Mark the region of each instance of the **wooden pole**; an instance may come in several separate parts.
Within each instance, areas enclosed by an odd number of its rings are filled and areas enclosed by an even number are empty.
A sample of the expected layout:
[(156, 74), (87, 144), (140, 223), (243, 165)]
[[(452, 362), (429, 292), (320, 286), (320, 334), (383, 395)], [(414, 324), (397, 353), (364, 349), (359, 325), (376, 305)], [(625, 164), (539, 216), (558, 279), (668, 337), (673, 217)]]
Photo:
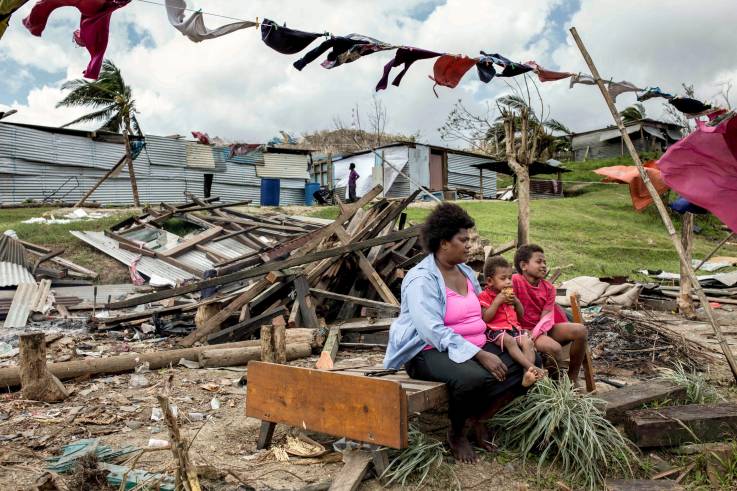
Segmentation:
[(697, 271), (712, 257), (717, 253), (720, 248), (726, 244), (729, 240), (735, 236), (734, 231), (726, 237), (703, 259), (695, 269)]
[(196, 468), (191, 462), (189, 458), (189, 447), (191, 443), (181, 437), (177, 420), (172, 411), (170, 406), (168, 397), (161, 395), (157, 396), (166, 424), (168, 428), (171, 441), (171, 449), (178, 466), (176, 477), (177, 489), (182, 489), (186, 491), (201, 491), (201, 487), (199, 481)]
[(127, 162), (127, 155), (124, 155), (118, 162), (97, 181), (93, 186), (74, 206), (75, 208), (82, 207), (85, 202), (98, 188), (101, 185), (119, 169)]
[(130, 136), (132, 133), (131, 125), (129, 116), (125, 114), (125, 132), (124, 136), (129, 175), (134, 204), (135, 207), (140, 207), (140, 202), (136, 177), (135, 175), (133, 154), (130, 140)]
[(713, 311), (697, 278), (691, 263), (686, 261), (685, 252), (668, 213), (660, 196), (650, 180), (639, 156), (626, 130), (612, 98), (605, 86), (593, 61), (577, 32), (575, 27), (571, 27), (570, 31), (599, 88), (616, 124), (620, 131), (630, 154), (648, 191), (654, 202), (678, 255), (680, 260), (698, 298), (719, 343), (731, 371), (737, 382), (737, 363), (716, 319)]
[(261, 361), (264, 362), (275, 363), (275, 356), (273, 338), (273, 326), (270, 324), (261, 325), (260, 333), (261, 351)]
[[(691, 284), (688, 277), (688, 274), (682, 263), (680, 269), (680, 294), (677, 301), (679, 312), (685, 317), (689, 319), (695, 319), (696, 315), (692, 299), (692, 291)], [(685, 260), (692, 265), (693, 230), (694, 216), (691, 212), (685, 212), (682, 217), (681, 242), (683, 246), (685, 254)]]

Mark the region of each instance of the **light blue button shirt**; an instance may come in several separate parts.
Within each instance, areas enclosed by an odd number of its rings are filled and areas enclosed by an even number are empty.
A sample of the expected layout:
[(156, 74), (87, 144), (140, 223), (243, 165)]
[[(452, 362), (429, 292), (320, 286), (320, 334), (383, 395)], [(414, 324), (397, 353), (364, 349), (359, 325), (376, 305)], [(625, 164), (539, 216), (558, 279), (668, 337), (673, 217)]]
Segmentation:
[[(388, 344), (384, 361), (384, 367), (398, 369), (429, 345), (442, 352), (448, 352), (449, 358), (456, 363), (461, 363), (473, 358), (480, 349), (444, 325), (446, 309), (446, 288), (442, 274), (438, 268), (433, 253), (429, 255), (407, 273), (402, 283), (400, 316), (391, 324)], [(471, 282), (476, 293), (480, 293), (481, 289), (476, 277), (476, 273), (466, 264), (458, 264), (459, 268)]]

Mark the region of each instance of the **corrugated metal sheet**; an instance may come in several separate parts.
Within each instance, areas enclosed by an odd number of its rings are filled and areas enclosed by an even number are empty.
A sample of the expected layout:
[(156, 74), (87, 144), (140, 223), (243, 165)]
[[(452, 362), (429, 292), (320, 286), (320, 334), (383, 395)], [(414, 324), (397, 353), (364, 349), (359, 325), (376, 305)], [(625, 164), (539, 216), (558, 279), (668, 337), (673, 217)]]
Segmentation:
[(0, 264), (0, 287), (16, 286), (23, 283), (34, 283), (35, 279), (27, 269), (23, 266), (15, 263), (2, 261)]
[[(391, 198), (401, 198), (409, 196), (411, 193), (411, 189), (414, 187), (408, 179), (401, 174), (398, 173), (392, 184), (386, 192), (384, 196)], [(407, 176), (412, 177), (410, 169), (410, 163), (406, 163), (401, 169), (402, 173), (406, 174)]]
[[(479, 170), (472, 165), (475, 164), (486, 162), (490, 159), (459, 154), (455, 154), (448, 152), (448, 186), (451, 188), (457, 187), (479, 192)], [(494, 197), (496, 193), (496, 174), (491, 172), (484, 172), (483, 192), (485, 197)]]
[(18, 285), (17, 289), (4, 323), (4, 328), (21, 328), (25, 326), (36, 296), (37, 286), (35, 282), (23, 283)]
[(287, 178), (307, 180), (309, 177), (307, 168), (308, 166), (308, 160), (307, 155), (297, 154), (275, 153), (263, 153), (264, 162), (264, 166), (256, 168), (256, 172), (259, 177), (276, 178), (282, 179)]
[(214, 170), (215, 166), (215, 162), (213, 153), (213, 149), (211, 146), (190, 142), (186, 142), (186, 162), (187, 166), (206, 170)]
[(11, 262), (25, 267), (25, 247), (17, 240), (3, 233), (4, 234), (0, 234), (0, 261)]
[[(114, 258), (129, 267), (138, 255), (135, 253), (123, 250), (118, 247), (118, 242), (106, 236), (101, 232), (88, 232), (70, 231), (71, 234), (95, 248)], [(169, 280), (175, 284), (188, 279), (197, 278), (192, 274), (156, 259), (144, 256), (138, 261), (137, 269), (140, 273), (150, 277), (155, 276)]]

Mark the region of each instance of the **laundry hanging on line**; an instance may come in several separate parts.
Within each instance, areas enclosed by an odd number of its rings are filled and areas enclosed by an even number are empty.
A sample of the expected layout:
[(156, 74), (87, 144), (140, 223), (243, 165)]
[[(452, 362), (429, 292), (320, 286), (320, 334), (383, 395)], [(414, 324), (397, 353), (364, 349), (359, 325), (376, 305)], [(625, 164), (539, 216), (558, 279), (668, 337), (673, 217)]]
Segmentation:
[(607, 84), (607, 88), (614, 102), (616, 102), (617, 97), (623, 93), (628, 92), (640, 92), (644, 90), (627, 81), (622, 81), (618, 82), (609, 81)]
[(572, 75), (570, 82), (569, 88), (573, 88), (574, 84), (592, 85), (596, 85), (596, 81), (591, 75), (579, 73)]
[(229, 145), (229, 150), (228, 159), (232, 159), (238, 156), (246, 155), (250, 153), (255, 151), (263, 146), (262, 144), (253, 144), (237, 143)]
[(678, 213), (683, 214), (689, 212), (695, 214), (707, 214), (708, 210), (693, 204), (684, 198), (679, 196), (676, 200), (669, 204), (669, 207)]
[(637, 95), (637, 101), (642, 102), (653, 98), (660, 97), (668, 99), (674, 97), (672, 94), (666, 93), (661, 90), (660, 87), (647, 87), (642, 94)]
[(534, 61), (528, 61), (524, 63), (524, 64), (532, 68), (534, 73), (537, 75), (540, 82), (545, 82), (556, 81), (568, 78), (573, 76), (574, 74), (570, 72), (559, 72), (545, 69)]
[(74, 32), (73, 39), (78, 45), (86, 48), (91, 56), (91, 60), (83, 73), (85, 78), (97, 79), (99, 75), (108, 43), (110, 18), (115, 11), (129, 4), (131, 0), (40, 0), (35, 4), (30, 13), (23, 21), (24, 26), (35, 36), (41, 36), (46, 26), (48, 19), (52, 12), (58, 8), (68, 6), (76, 7), (81, 13), (80, 28)]
[(241, 21), (228, 24), (222, 26), (214, 29), (208, 29), (205, 25), (202, 11), (194, 12), (189, 18), (185, 20), (185, 13), (187, 9), (187, 5), (185, 0), (165, 0), (165, 6), (168, 18), (172, 26), (193, 42), (200, 42), (206, 40), (213, 39), (242, 29), (259, 26), (257, 22), (249, 21)]
[(22, 6), (30, 0), (0, 0), (0, 39), (2, 38), (9, 25), (10, 18), (12, 14), (16, 12)]
[(428, 77), (435, 82), (433, 90), (437, 98), (438, 94), (435, 90), (435, 86), (441, 85), (451, 88), (455, 88), (459, 83), (463, 76), (477, 63), (477, 59), (470, 58), (465, 56), (455, 55), (443, 55), (436, 60), (433, 69), (433, 76)]
[[(604, 182), (628, 184), (633, 205), (636, 211), (642, 211), (654, 202), (636, 166), (628, 166), (620, 165), (599, 168), (594, 170), (595, 173), (604, 176)], [(659, 195), (663, 194), (669, 190), (668, 184), (664, 181), (655, 161), (644, 162), (644, 166), (649, 178)]]
[(262, 41), (268, 46), (278, 52), (284, 54), (296, 54), (303, 50), (319, 37), (325, 34), (302, 31), (289, 28), (285, 26), (279, 26), (273, 21), (265, 18), (261, 24), (261, 31)]
[(434, 58), (442, 55), (442, 53), (435, 52), (418, 48), (410, 47), (404, 47), (398, 48), (394, 58), (387, 63), (383, 70), (383, 74), (376, 86), (375, 91), (383, 90), (387, 89), (389, 76), (392, 69), (404, 64), (404, 67), (396, 76), (392, 82), (392, 85), (399, 86), (404, 76), (412, 64), (416, 61), (424, 59)]
[[(514, 77), (532, 71), (533, 67), (520, 63), (516, 63), (497, 53), (490, 54), (480, 51), (481, 56), (476, 65), (480, 80), (485, 83), (489, 82), (495, 77)], [(502, 73), (497, 73), (494, 64), (503, 67)]]
[[(301, 71), (308, 64), (312, 62), (325, 52), (330, 50), (325, 61), (320, 64), (325, 68), (333, 68), (347, 62), (354, 61), (361, 57), (375, 52), (394, 48), (392, 46), (372, 38), (358, 34), (350, 34), (346, 36), (334, 36), (328, 39), (312, 50), (307, 53), (300, 59), (293, 63), (294, 67)], [(364, 46), (365, 50), (361, 50)]]
[(687, 97), (672, 97), (668, 102), (680, 112), (690, 115), (700, 115), (712, 109), (712, 106), (695, 99)]
[(666, 183), (688, 201), (707, 210), (716, 216), (734, 232), (737, 231), (737, 208), (734, 204), (737, 200), (737, 118), (733, 113), (731, 118), (723, 119), (717, 126), (709, 126), (704, 123), (698, 124), (696, 130), (679, 141), (670, 146), (659, 160), (659, 167)]

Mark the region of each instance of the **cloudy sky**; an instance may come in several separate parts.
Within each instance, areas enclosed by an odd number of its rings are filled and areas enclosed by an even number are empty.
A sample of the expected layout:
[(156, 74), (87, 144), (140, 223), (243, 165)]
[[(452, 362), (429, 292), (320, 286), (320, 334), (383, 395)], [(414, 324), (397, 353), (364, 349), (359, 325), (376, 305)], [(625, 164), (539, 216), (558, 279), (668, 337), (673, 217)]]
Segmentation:
[[(737, 29), (737, 2), (730, 0), (650, 2), (627, 0), (516, 0), (371, 0), (187, 0), (190, 7), (243, 19), (268, 18), (297, 29), (343, 34), (360, 33), (389, 42), (451, 53), (478, 54), (479, 50), (502, 54), (515, 61), (535, 60), (547, 68), (578, 72), (587, 69), (567, 30), (576, 26), (603, 76), (678, 93), (682, 83), (693, 84), (700, 98), (715, 100), (726, 81), (734, 84), (732, 101), (737, 101)], [(161, 0), (135, 0), (113, 15), (108, 55), (121, 69), (134, 94), (144, 132), (165, 135), (199, 130), (237, 141), (256, 142), (268, 139), (282, 130), (298, 135), (312, 130), (332, 128), (335, 116), (349, 122), (355, 104), (367, 111), (383, 66), (393, 55), (388, 51), (327, 71), (316, 61), (300, 72), (290, 65), (299, 55), (282, 55), (263, 45), (258, 29), (244, 29), (219, 39), (194, 44), (169, 25)], [(31, 8), (32, 0), (12, 17), (9, 29), (0, 41), (0, 110), (13, 107), (20, 112), (7, 120), (46, 125), (61, 125), (82, 113), (75, 110), (53, 108), (63, 94), (60, 88), (64, 81), (79, 77), (88, 62), (87, 51), (72, 44), (72, 33), (80, 19), (75, 8), (63, 8), (54, 12), (41, 39), (33, 36), (20, 24)], [(422, 140), (440, 144), (438, 131), (456, 100), (477, 111), (510, 89), (499, 79), (483, 85), (472, 69), (455, 90), (438, 87), (438, 99), (432, 92), (432, 60), (414, 63), (401, 85), (377, 94), (389, 111), (388, 130), (410, 134), (420, 130)], [(541, 93), (553, 116), (577, 132), (612, 123), (597, 88), (579, 85), (570, 90), (565, 81), (541, 84)], [(662, 117), (662, 99), (645, 102), (648, 117)], [(634, 93), (620, 96), (618, 103), (621, 109), (635, 102)], [(209, 28), (229, 21), (205, 15)]]

